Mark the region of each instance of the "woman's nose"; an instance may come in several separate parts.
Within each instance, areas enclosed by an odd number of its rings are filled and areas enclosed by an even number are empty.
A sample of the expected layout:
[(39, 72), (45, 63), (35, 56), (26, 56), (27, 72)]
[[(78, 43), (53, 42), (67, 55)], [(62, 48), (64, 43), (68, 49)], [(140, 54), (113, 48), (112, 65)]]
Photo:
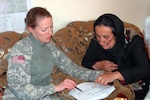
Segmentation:
[(51, 36), (53, 33), (53, 29), (51, 28), (50, 27), (48, 32)]

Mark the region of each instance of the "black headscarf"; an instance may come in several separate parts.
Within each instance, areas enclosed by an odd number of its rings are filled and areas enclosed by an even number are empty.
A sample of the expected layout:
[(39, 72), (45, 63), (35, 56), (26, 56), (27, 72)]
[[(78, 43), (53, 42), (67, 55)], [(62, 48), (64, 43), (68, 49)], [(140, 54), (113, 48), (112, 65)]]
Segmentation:
[(111, 19), (112, 23), (113, 23), (114, 31), (113, 33), (116, 38), (116, 43), (114, 47), (110, 49), (104, 50), (106, 49), (103, 49), (104, 53), (105, 53), (115, 58), (116, 61), (114, 62), (119, 64), (120, 62), (119, 60), (122, 55), (124, 49), (125, 43), (124, 27), (124, 25), (122, 21), (120, 20), (121, 19), (116, 16), (117, 15), (109, 14), (104, 14), (102, 15), (95, 21), (94, 26), (94, 32), (95, 30), (95, 26), (97, 26), (100, 21), (104, 18), (106, 17), (110, 19)]

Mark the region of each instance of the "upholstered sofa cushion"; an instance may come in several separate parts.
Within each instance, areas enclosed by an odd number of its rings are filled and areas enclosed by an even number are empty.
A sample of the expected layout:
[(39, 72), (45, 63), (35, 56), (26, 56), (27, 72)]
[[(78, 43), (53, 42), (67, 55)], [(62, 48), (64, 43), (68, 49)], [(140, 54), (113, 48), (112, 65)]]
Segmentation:
[(91, 32), (81, 32), (79, 31), (74, 28), (69, 27), (65, 27), (67, 28), (64, 28), (60, 30), (54, 35), (53, 39), (56, 43), (70, 58), (76, 63), (80, 65), (81, 65), (81, 61), (86, 50), (93, 35), (93, 33)]

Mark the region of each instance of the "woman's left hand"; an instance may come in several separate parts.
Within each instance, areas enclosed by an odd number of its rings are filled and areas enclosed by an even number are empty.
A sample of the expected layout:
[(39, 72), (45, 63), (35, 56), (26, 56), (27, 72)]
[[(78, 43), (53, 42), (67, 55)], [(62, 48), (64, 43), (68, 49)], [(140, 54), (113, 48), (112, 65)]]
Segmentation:
[(123, 76), (119, 73), (121, 72), (115, 71), (117, 72), (107, 72), (103, 74), (98, 76), (95, 81), (95, 83), (97, 83), (103, 85), (108, 85), (118, 79), (119, 80), (124, 80)]

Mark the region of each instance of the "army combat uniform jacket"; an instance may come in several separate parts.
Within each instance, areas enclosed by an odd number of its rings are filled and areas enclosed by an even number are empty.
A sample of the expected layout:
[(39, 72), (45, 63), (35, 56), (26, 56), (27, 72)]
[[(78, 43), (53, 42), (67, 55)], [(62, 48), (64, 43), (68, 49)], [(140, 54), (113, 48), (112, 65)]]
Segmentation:
[[(94, 81), (96, 76), (97, 76), (103, 72), (99, 71), (89, 70), (88, 69), (81, 67), (80, 67), (74, 63), (60, 50), (59, 50), (57, 46), (51, 41), (48, 43), (42, 43), (35, 39), (31, 33), (29, 36), (17, 42), (11, 50), (9, 55), (8, 62), (8, 72), (7, 74), (8, 86), (5, 91), (4, 96), (9, 97), (10, 95), (10, 100), (42, 100), (46, 98), (48, 99), (46, 100), (50, 100), (54, 99), (48, 95), (56, 93), (55, 89), (55, 85), (50, 83), (50, 76), (53, 70), (53, 66), (58, 66), (63, 72), (71, 76), (75, 77), (89, 81)], [(56, 98), (53, 100), (57, 100)], [(9, 98), (5, 99), (8, 100), (8, 99)]]

